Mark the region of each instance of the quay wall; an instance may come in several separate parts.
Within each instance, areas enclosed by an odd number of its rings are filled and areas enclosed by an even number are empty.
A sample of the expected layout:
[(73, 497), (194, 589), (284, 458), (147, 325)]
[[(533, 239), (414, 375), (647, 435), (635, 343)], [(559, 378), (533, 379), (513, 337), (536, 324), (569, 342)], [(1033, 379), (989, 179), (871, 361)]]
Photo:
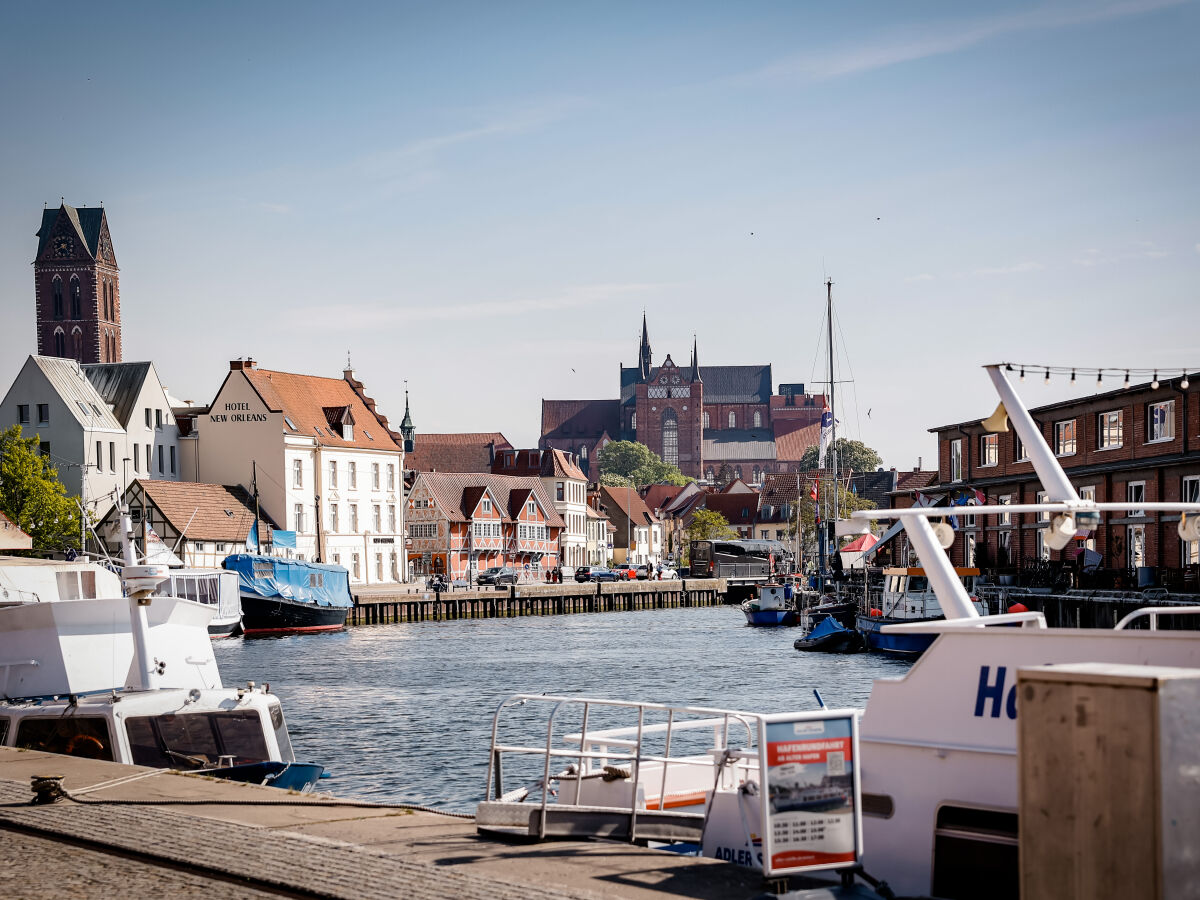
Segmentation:
[(571, 584), (521, 584), (486, 590), (448, 591), (440, 594), (430, 591), (416, 593), (382, 590), (356, 592), (347, 623), (351, 625), (538, 615), (553, 615), (722, 605), (727, 593), (726, 579), (685, 579), (666, 581), (641, 581)]

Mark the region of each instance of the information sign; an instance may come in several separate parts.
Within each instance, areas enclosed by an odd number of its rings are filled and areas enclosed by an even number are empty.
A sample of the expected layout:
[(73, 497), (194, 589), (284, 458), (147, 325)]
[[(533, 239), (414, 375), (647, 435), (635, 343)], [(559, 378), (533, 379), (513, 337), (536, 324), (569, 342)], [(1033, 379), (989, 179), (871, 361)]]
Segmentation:
[(761, 720), (760, 755), (764, 849), (763, 868), (765, 875), (774, 876), (816, 869), (839, 868), (854, 865), (860, 859), (862, 842), (858, 758), (857, 718), (854, 710), (824, 710), (810, 714), (791, 714), (765, 717)]

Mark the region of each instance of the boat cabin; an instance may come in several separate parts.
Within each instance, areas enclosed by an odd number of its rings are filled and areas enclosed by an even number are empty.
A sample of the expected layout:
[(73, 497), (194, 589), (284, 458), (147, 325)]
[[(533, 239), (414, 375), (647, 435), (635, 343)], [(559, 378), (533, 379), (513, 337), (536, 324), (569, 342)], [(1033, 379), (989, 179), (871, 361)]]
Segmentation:
[[(944, 613), (924, 569), (917, 567), (898, 567), (883, 569), (883, 585), (881, 595), (881, 611), (884, 618), (917, 620), (943, 617)], [(976, 568), (955, 568), (955, 572), (981, 616), (987, 614), (986, 604), (974, 597), (975, 582), (981, 572)]]

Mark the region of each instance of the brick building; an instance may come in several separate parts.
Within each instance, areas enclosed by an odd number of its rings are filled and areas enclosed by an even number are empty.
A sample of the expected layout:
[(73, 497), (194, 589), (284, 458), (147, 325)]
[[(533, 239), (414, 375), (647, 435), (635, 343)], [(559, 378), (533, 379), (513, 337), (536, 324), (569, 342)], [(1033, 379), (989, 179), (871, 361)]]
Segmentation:
[(668, 353), (660, 366), (654, 367), (645, 316), (636, 367), (620, 366), (619, 400), (543, 400), (540, 447), (563, 449), (580, 457), (581, 466), (593, 481), (597, 480), (596, 453), (610, 440), (636, 440), (691, 477), (713, 481), (726, 465), (731, 476), (758, 483), (769, 472), (796, 471), (804, 450), (818, 442), (818, 425), (825, 401), (823, 396), (806, 394), (803, 384), (782, 384), (774, 394), (771, 365), (727, 366), (699, 366), (697, 345), (694, 341), (688, 366), (677, 365)]
[(34, 262), (37, 355), (70, 358), (82, 364), (120, 362), (122, 358), (119, 273), (104, 208), (74, 208), (63, 203), (58, 209), (45, 209), (37, 235), (39, 242)]
[[(1080, 496), (1102, 502), (1140, 501), (1151, 502), (1200, 499), (1200, 391), (1182, 387), (1180, 379), (1163, 379), (1156, 389), (1149, 383), (1031, 409), (1030, 413)], [(1167, 580), (1188, 567), (1200, 567), (1200, 542), (1182, 543), (1176, 533), (1178, 514), (1106, 514), (1098, 530), (1058, 553), (1043, 544), (1044, 518), (1016, 514), (1003, 518), (971, 517), (964, 509), (958, 517), (959, 532), (950, 553), (956, 565), (972, 565), (1002, 571), (1043, 560), (1076, 564), (1084, 548), (1099, 554), (1098, 567), (1110, 573), (1113, 587), (1133, 587), (1139, 577), (1145, 585), (1149, 569), (1158, 568)], [(932, 428), (938, 439), (938, 477), (922, 495), (960, 500), (983, 495), (988, 503), (1015, 504), (1038, 502), (1043, 489), (1015, 432), (986, 434), (980, 420)], [(1188, 377), (1193, 386), (1198, 374)]]

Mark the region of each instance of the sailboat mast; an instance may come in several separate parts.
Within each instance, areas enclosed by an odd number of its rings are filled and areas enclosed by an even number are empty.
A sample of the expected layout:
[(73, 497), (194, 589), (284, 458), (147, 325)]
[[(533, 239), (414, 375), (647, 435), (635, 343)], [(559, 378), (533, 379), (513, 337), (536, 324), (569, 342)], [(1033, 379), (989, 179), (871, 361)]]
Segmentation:
[(831, 468), (833, 476), (833, 513), (830, 521), (836, 521), (839, 515), (838, 504), (838, 460), (836, 446), (836, 428), (837, 422), (835, 405), (834, 355), (833, 332), (832, 291), (832, 280), (827, 278), (827, 317), (829, 392), (829, 406), (832, 417), (830, 451), (832, 456)]
[(255, 516), (254, 532), (255, 536), (255, 551), (256, 555), (261, 555), (260, 515), (259, 508), (259, 495), (257, 486), (256, 465), (256, 461), (252, 461), (252, 482)]

